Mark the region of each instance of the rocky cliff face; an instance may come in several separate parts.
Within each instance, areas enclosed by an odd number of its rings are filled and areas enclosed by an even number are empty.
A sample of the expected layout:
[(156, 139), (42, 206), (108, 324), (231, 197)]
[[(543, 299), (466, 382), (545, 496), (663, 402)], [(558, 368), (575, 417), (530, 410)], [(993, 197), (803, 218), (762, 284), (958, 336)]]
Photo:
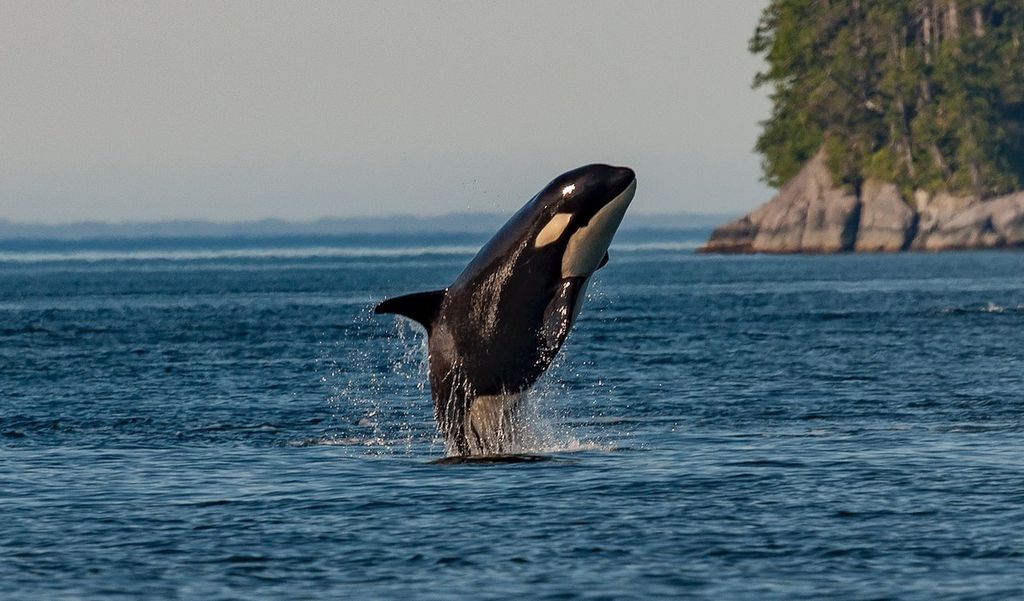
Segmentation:
[(921, 199), (921, 209), (917, 212), (904, 201), (893, 184), (870, 180), (864, 183), (859, 196), (835, 186), (826, 166), (824, 152), (820, 152), (772, 199), (746, 216), (719, 227), (700, 250), (709, 253), (788, 253), (891, 252), (910, 249), (935, 251), (940, 250), (994, 248), (1024, 245), (1024, 192), (986, 200), (970, 197), (955, 197), (941, 193), (930, 199)]
[(911, 248), (923, 250), (969, 249), (997, 248), (1016, 246), (1024, 246), (1024, 192), (1009, 195), (983, 201), (957, 198), (940, 195), (927, 205), (921, 213), (917, 234)]

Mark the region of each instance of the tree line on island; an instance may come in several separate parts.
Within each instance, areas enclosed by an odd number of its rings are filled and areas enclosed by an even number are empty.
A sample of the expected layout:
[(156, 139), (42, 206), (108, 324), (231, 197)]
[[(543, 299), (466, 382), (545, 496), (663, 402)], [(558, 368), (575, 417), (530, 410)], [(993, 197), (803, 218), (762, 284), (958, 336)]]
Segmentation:
[[(1024, 188), (1024, 3), (1019, 0), (773, 0), (764, 11), (749, 44), (750, 51), (764, 57), (766, 68), (755, 76), (754, 87), (770, 87), (773, 108), (756, 143), (766, 182), (781, 189), (778, 196), (749, 215), (719, 228), (704, 249), (713, 252), (776, 252), (974, 248), (1024, 245), (1024, 196), (1014, 193)], [(862, 234), (874, 240), (859, 246)]]

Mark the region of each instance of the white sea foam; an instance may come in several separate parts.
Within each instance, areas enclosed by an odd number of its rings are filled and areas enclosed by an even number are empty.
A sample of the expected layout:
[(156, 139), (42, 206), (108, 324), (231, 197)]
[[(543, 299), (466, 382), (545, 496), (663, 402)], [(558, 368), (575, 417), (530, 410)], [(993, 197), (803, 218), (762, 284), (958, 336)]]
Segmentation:
[(617, 252), (660, 251), (688, 251), (695, 250), (701, 246), (704, 242), (696, 240), (688, 240), (675, 242), (663, 241), (635, 243), (613, 243), (610, 251)]
[[(401, 318), (395, 320), (396, 336), (388, 341), (373, 341), (384, 345), (355, 351), (350, 345), (343, 357), (334, 355), (335, 345), (321, 344), (321, 355), (318, 361), (324, 374), (322, 380), (330, 389), (329, 400), (342, 432), (330, 432), (319, 438), (294, 442), (298, 446), (323, 445), (349, 447), (371, 455), (407, 455), (423, 453), (439, 456), (444, 454), (444, 444), (434, 423), (430, 393), (427, 383), (427, 342), (418, 327)], [(619, 447), (614, 443), (589, 439), (581, 432), (579, 424), (565, 418), (562, 401), (567, 393), (565, 386), (552, 377), (546, 376), (529, 392), (517, 414), (518, 427), (514, 446), (504, 451), (513, 454), (560, 454), (584, 452), (611, 452)], [(372, 330), (375, 317), (367, 312), (355, 321), (357, 329)], [(388, 398), (387, 391), (395, 389), (396, 381), (403, 381), (409, 393), (400, 399)], [(379, 368), (381, 351), (386, 353), (385, 369)], [(597, 391), (581, 391), (583, 395)]]
[(990, 302), (985, 305), (965, 308), (944, 308), (938, 311), (942, 315), (959, 315), (971, 313), (987, 313), (991, 314), (1018, 313), (1024, 312), (1024, 303), (1013, 306), (1003, 305), (994, 302)]
[(322, 446), (355, 447), (382, 450), (390, 453), (394, 448), (403, 446), (407, 443), (407, 439), (387, 439), (370, 436), (353, 436), (326, 435), (319, 437), (294, 441), (288, 444), (295, 447)]

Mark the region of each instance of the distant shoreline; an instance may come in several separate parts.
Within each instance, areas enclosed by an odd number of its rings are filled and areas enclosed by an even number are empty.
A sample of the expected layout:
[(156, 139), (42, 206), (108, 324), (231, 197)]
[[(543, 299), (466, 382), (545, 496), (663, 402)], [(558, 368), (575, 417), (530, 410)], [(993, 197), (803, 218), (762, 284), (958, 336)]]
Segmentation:
[[(494, 230), (461, 231), (457, 230), (412, 231), (323, 234), (233, 234), (229, 233), (185, 236), (160, 235), (61, 237), (0, 237), (0, 251), (15, 252), (86, 251), (118, 251), (133, 250), (144, 251), (180, 249), (184, 248), (210, 250), (275, 248), (346, 247), (376, 247), (414, 245), (464, 245), (478, 247), (489, 238)], [(650, 241), (703, 240), (711, 233), (713, 227), (675, 228), (623, 227), (616, 236), (616, 242), (629, 243)]]
[[(198, 220), (178, 220), (155, 222), (130, 222), (126, 223), (84, 222), (61, 224), (16, 223), (0, 219), (0, 243), (16, 245), (51, 242), (72, 242), (141, 240), (194, 241), (205, 239), (261, 240), (321, 237), (325, 238), (359, 236), (477, 234), (495, 232), (511, 215), (494, 213), (464, 213), (425, 217), (406, 215), (348, 218), (325, 218), (307, 222), (294, 222), (276, 219), (227, 223)], [(737, 216), (733, 214), (676, 213), (672, 214), (627, 214), (620, 231), (655, 230), (709, 230)]]

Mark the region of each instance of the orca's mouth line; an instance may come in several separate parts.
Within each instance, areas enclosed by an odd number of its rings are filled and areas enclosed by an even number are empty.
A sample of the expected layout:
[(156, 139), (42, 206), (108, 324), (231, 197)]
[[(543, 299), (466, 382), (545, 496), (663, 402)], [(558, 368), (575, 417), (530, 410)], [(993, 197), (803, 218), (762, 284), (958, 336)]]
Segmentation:
[(624, 196), (629, 196), (629, 200), (625, 203), (628, 205), (631, 202), (637, 186), (637, 180), (635, 176), (630, 180), (600, 208), (604, 209), (607, 206), (622, 200)]
[(579, 229), (570, 237), (562, 260), (561, 273), (562, 277), (580, 276), (587, 277), (598, 268), (623, 217), (635, 194), (636, 182), (635, 176), (625, 189), (606, 203), (588, 220), (587, 224)]
[(617, 192), (600, 205), (580, 223), (581, 227), (589, 227), (595, 218), (608, 212), (608, 207), (623, 200), (624, 196), (629, 195), (629, 200), (625, 203), (627, 207), (631, 203), (637, 184), (637, 179), (634, 177)]
[(614, 198), (618, 198), (620, 196), (625, 192), (632, 187), (634, 191), (637, 184), (637, 179), (635, 176), (630, 180), (629, 180), (623, 188), (617, 192)]
[(600, 213), (611, 205), (619, 203), (624, 203), (627, 207), (632, 201), (637, 185), (637, 179), (634, 177), (626, 186), (601, 207), (601, 209), (597, 212)]

